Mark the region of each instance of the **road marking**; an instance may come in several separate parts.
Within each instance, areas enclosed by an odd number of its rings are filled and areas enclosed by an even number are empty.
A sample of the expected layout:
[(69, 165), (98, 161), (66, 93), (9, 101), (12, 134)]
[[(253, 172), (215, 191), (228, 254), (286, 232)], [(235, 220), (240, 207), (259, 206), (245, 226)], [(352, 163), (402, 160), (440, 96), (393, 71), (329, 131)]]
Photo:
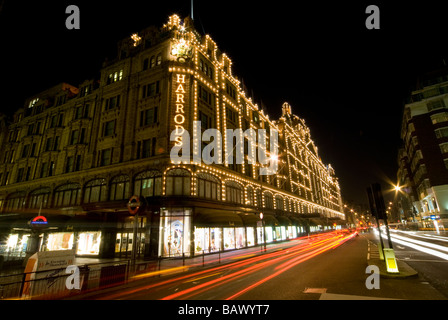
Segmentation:
[(397, 299), (386, 298), (380, 297), (361, 296), (355, 295), (335, 294), (330, 293), (323, 293), (320, 297), (319, 301), (320, 300), (399, 300)]
[(197, 277), (183, 282), (184, 283), (192, 282), (202, 279), (210, 277), (216, 275), (220, 274), (223, 272), (218, 272), (216, 273), (215, 273), (207, 275), (201, 277)]
[(322, 294), (326, 293), (327, 289), (328, 288), (304, 288), (306, 289), (302, 292), (305, 293), (318, 293)]

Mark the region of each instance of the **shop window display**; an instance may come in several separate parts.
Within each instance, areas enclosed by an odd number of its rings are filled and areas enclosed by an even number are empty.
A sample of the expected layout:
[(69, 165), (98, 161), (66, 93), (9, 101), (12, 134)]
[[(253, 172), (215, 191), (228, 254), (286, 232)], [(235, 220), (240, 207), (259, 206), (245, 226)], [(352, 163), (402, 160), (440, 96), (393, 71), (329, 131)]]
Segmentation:
[(75, 252), (79, 255), (98, 255), (101, 241), (101, 232), (97, 232), (91, 231), (93, 232), (88, 232), (80, 233), (78, 236), (78, 245), (77, 252)]
[(190, 238), (191, 216), (191, 209), (175, 208), (171, 209), (162, 210), (162, 215), (160, 221), (161, 233), (160, 231), (159, 251), (159, 255), (165, 257), (169, 257), (190, 256)]
[(72, 232), (70, 233), (52, 233), (48, 234), (46, 248), (51, 251), (56, 250), (68, 250), (73, 248), (74, 238), (74, 233)]

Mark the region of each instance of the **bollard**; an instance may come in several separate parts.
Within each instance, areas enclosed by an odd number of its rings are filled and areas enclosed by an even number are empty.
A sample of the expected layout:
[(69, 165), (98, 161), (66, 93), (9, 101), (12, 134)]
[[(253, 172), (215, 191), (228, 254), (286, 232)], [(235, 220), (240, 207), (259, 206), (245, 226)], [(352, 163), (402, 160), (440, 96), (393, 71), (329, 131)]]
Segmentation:
[(384, 253), (387, 270), (388, 273), (399, 273), (399, 272), (395, 256), (394, 251), (393, 249), (388, 248), (384, 248)]

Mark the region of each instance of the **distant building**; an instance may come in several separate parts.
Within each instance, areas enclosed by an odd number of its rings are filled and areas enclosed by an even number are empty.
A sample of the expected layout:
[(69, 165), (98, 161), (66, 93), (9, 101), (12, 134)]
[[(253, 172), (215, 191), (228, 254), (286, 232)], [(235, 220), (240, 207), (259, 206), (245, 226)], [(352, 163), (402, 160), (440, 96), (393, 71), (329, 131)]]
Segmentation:
[(403, 142), (403, 148), (399, 150), (398, 159), (399, 166), (398, 175), (399, 184), (402, 188), (399, 194), (401, 215), (408, 221), (417, 221), (421, 223), (421, 227), (434, 227), (434, 217), (447, 227), (446, 220), (448, 216), (448, 70), (444, 69), (428, 74), (420, 79), (416, 90), (413, 91), (408, 103), (404, 107), (401, 135)]
[[(304, 120), (292, 114), (290, 106), (285, 102), (281, 119), (273, 120), (246, 95), (240, 82), (232, 73), (232, 62), (208, 35), (201, 35), (195, 30), (191, 19), (182, 20), (174, 14), (161, 29), (150, 27), (119, 42), (117, 59), (103, 63), (100, 80), (88, 80), (76, 87), (63, 83), (29, 98), (24, 107), (15, 112), (11, 124), (2, 126), (0, 169), (0, 223), (5, 241), (23, 249), (29, 237), (39, 238), (32, 243), (43, 250), (75, 249), (78, 255), (106, 257), (128, 257), (135, 243), (140, 258), (188, 256), (252, 246), (267, 242), (289, 239), (311, 232), (337, 228), (345, 223), (338, 180), (332, 166), (323, 164)], [(236, 150), (227, 150), (227, 128), (278, 130), (278, 172), (274, 175), (259, 175), (260, 164), (232, 163), (227, 156)], [(186, 140), (170, 139), (173, 132), (194, 132), (193, 121), (201, 122), (201, 135), (206, 129), (217, 128), (222, 135), (223, 148), (216, 151), (224, 159), (222, 164), (207, 164), (191, 160), (197, 147), (202, 149), (208, 145), (207, 141)], [(128, 211), (127, 204), (132, 195), (142, 196), (147, 204), (139, 214), (137, 238), (133, 234), (134, 218)], [(173, 147), (188, 142), (192, 151), (188, 163), (173, 161), (170, 156)], [(38, 215), (46, 216), (49, 225), (33, 233), (28, 222)], [(247, 136), (240, 147), (246, 161), (249, 154)]]

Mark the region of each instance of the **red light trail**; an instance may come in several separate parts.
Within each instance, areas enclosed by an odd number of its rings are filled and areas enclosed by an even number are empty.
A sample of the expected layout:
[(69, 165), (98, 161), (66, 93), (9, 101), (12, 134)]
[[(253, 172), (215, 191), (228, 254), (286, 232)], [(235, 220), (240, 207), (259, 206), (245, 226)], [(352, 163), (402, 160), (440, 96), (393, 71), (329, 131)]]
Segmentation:
[[(174, 286), (180, 287), (185, 285), (196, 284), (188, 288), (166, 295), (159, 296), (157, 299), (166, 300), (178, 299), (183, 300), (191, 298), (226, 284), (233, 284), (236, 280), (250, 275), (269, 267), (273, 267), (273, 273), (268, 276), (256, 281), (232, 294), (224, 299), (229, 300), (235, 299), (266, 282), (285, 272), (293, 267), (322, 253), (335, 248), (352, 238), (356, 234), (349, 234), (346, 232), (334, 232), (315, 235), (308, 237), (301, 238), (301, 242), (291, 247), (278, 249), (274, 251), (254, 256), (246, 254), (247, 252), (233, 258), (243, 258), (244, 260), (235, 261), (222, 265), (191, 273), (178, 276), (159, 282), (128, 289), (123, 291), (102, 297), (101, 299), (126, 299), (126, 297), (135, 294), (144, 295), (145, 291), (149, 290), (157, 295), (158, 292), (162, 294)], [(203, 283), (195, 284), (196, 281), (205, 279), (211, 277), (215, 277)], [(196, 265), (189, 265), (184, 268), (189, 268)], [(139, 275), (139, 277), (145, 277), (145, 275)]]

